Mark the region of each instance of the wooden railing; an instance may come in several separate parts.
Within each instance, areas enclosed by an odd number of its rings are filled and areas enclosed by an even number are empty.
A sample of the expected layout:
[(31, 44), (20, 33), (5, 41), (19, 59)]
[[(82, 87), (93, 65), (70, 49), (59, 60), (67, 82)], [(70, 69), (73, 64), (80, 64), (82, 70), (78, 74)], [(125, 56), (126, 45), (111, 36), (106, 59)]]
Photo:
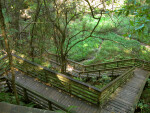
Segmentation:
[[(102, 70), (106, 69), (119, 68), (119, 67), (136, 66), (141, 67), (142, 65), (144, 69), (149, 70), (150, 70), (150, 62), (144, 61), (145, 60), (135, 59), (129, 59), (121, 60), (110, 62), (96, 64), (90, 65), (85, 65), (74, 61), (70, 59), (67, 59), (67, 64), (73, 67), (73, 69), (83, 71), (81, 72), (87, 71), (85, 72), (89, 71), (96, 70), (104, 69)], [(57, 64), (59, 66), (61, 66), (61, 64), (59, 60), (57, 59), (60, 59), (60, 56), (53, 54), (50, 53), (50, 59), (49, 57), (50, 62)]]
[[(54, 110), (52, 111), (56, 110), (60, 110), (68, 113), (75, 113), (75, 111), (71, 110), (70, 110), (65, 106), (50, 98), (45, 97), (33, 91), (29, 87), (25, 86), (20, 85), (22, 84), (16, 83), (15, 83), (18, 94), (22, 96), (26, 102), (31, 102), (31, 101), (35, 103), (41, 107), (45, 109)], [(4, 77), (0, 77), (0, 83), (3, 83), (3, 86), (6, 86), (2, 88), (8, 89), (12, 91), (11, 80), (10, 78)]]
[[(68, 113), (74, 113), (76, 112), (72, 110), (68, 111), (70, 110), (65, 106), (61, 104), (54, 100), (53, 100), (50, 98), (45, 97), (39, 94), (28, 87), (26, 86), (22, 86), (21, 84), (17, 83), (15, 83), (18, 94), (24, 97), (24, 100), (27, 102), (31, 101), (35, 103), (45, 109), (54, 110), (52, 111), (57, 110), (59, 110), (64, 111)], [(8, 82), (10, 85), (11, 87), (11, 79), (7, 78), (6, 80), (8, 80)]]
[(135, 59), (135, 63), (136, 61), (135, 66), (137, 67), (141, 67), (146, 70), (150, 71), (150, 62), (138, 59)]
[(112, 62), (104, 63), (97, 64), (93, 65), (84, 66), (84, 71), (76, 72), (80, 75), (84, 75), (87, 74), (85, 75), (90, 76), (91, 72), (92, 74), (95, 73), (98, 75), (102, 75), (102, 73), (100, 72), (111, 71), (109, 72), (113, 74), (110, 75), (114, 75), (114, 69), (116, 70), (124, 68), (130, 68), (135, 66), (136, 67), (140, 67), (146, 70), (150, 71), (150, 62), (144, 61), (145, 60), (135, 59), (129, 59), (125, 60), (120, 60)]
[(91, 65), (86, 65), (84, 66), (85, 70), (89, 70), (88, 71), (92, 70), (105, 69), (109, 69), (121, 67), (134, 66), (135, 62), (135, 59), (127, 59), (125, 60), (121, 60), (110, 62), (97, 64)]
[[(136, 98), (133, 103), (132, 109), (130, 113), (135, 113), (135, 109), (137, 108), (139, 99), (140, 99), (142, 93), (145, 85), (145, 82), (144, 82), (139, 86), (141, 86), (139, 90), (139, 92), (137, 96), (136, 94)], [(148, 81), (146, 80), (150, 77), (150, 73), (149, 72), (146, 76), (145, 80), (143, 81)]]
[(47, 68), (46, 68), (34, 63), (22, 58), (15, 55), (13, 55), (14, 57), (13, 56), (15, 67), (17, 68), (31, 76), (37, 78), (43, 82), (48, 83), (64, 91), (76, 96), (80, 98), (88, 101), (92, 103), (97, 104), (99, 103), (98, 96), (99, 98), (100, 91), (99, 89), (84, 83), (76, 80), (72, 78), (67, 76), (53, 71)]
[[(60, 58), (62, 58), (58, 55), (50, 53), (47, 53), (49, 54), (45, 56), (44, 59), (45, 60), (49, 61), (51, 64), (54, 64), (58, 66), (61, 66), (61, 63)], [(84, 69), (84, 65), (78, 62), (74, 61), (70, 59), (66, 59), (67, 61), (67, 65), (69, 65), (73, 67), (75, 69), (79, 70), (83, 70)]]
[(1, 76), (0, 77), (0, 93), (2, 89), (3, 90), (7, 90), (8, 88), (7, 83), (5, 77)]
[[(56, 72), (32, 62), (15, 55), (13, 55), (13, 56), (15, 67), (33, 77), (37, 78), (41, 81), (45, 83), (51, 84), (51, 85), (56, 87), (72, 95), (74, 95), (89, 102), (99, 105), (103, 105), (104, 102), (108, 100), (110, 95), (121, 85), (125, 83), (131, 76), (132, 78), (134, 68), (133, 66), (142, 67), (140, 66), (147, 67), (148, 70), (149, 63), (145, 63), (145, 61), (143, 65), (143, 61), (133, 59), (131, 60), (117, 61), (117, 63), (115, 62), (111, 62), (109, 66), (108, 64), (110, 63), (101, 64), (106, 66), (109, 70), (109, 68), (113, 68), (117, 65), (118, 66), (124, 67), (122, 66), (133, 67), (130, 70), (125, 72), (125, 73), (118, 77), (113, 81), (103, 88), (102, 89), (102, 90), (86, 84), (82, 82), (72, 79), (72, 78), (62, 74)], [(130, 62), (131, 61), (133, 62)], [(122, 65), (123, 63), (123, 66)]]
[(96, 70), (86, 71), (82, 71), (78, 72), (79, 76), (80, 77), (84, 76), (85, 77), (100, 77), (104, 75), (111, 76), (118, 76), (122, 74), (123, 72), (124, 74), (124, 70), (125, 71), (133, 67), (134, 66), (127, 66), (125, 67), (119, 67), (108, 69), (102, 69)]
[(101, 93), (99, 98), (100, 104), (101, 105), (105, 104), (107, 101), (108, 100), (109, 100), (110, 95), (119, 87), (125, 83), (126, 83), (127, 80), (131, 78), (134, 74), (133, 71), (135, 68), (134, 66), (133, 68), (132, 68), (129, 70), (125, 72), (125, 73), (118, 77), (107, 85), (101, 89)]
[(5, 69), (6, 71), (9, 67), (8, 62), (7, 55), (6, 55), (1, 58), (0, 59), (0, 75), (5, 72)]

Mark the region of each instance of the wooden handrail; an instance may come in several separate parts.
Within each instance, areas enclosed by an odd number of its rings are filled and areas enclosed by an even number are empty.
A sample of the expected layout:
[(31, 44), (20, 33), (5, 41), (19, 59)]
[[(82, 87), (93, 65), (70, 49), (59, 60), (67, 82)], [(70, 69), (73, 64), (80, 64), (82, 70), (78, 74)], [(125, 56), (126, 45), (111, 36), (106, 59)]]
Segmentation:
[[(43, 100), (49, 103), (50, 104), (48, 109), (53, 110), (54, 110), (52, 106), (53, 105), (54, 105), (60, 109), (64, 111), (68, 112), (68, 107), (65, 106), (52, 99), (41, 95), (34, 91), (31, 91), (33, 90), (26, 86), (23, 86), (19, 83), (15, 82), (15, 85), (23, 89), (22, 92), (23, 93), (19, 93), (23, 96), (24, 96), (24, 98), (28, 99), (29, 93), (27, 92), (30, 92), (33, 96), (34, 99), (34, 96), (39, 98), (42, 99), (41, 102)], [(4, 78), (9, 81), (10, 83), (11, 81), (12, 80), (6, 77)], [(76, 113), (76, 112), (72, 110), (68, 113)], [(31, 99), (30, 101), (32, 101)], [(25, 97), (26, 96), (28, 97)]]
[(8, 57), (6, 56), (8, 55), (4, 55), (4, 56), (0, 58), (0, 60), (2, 60)]
[(133, 68), (132, 68), (124, 73), (120, 76), (118, 77), (114, 80), (105, 86), (101, 89), (102, 92), (106, 90), (107, 88), (112, 87), (113, 84), (119, 80), (123, 78), (122, 77), (133, 71), (135, 68), (134, 66)]
[(122, 68), (133, 67), (131, 66), (125, 66), (123, 67), (118, 67), (107, 69), (101, 69), (88, 71), (80, 71), (79, 74), (84, 73), (92, 73), (102, 71), (100, 72), (105, 71), (106, 71), (118, 69)]
[(96, 89), (94, 90), (101, 91), (99, 89), (85, 83), (71, 78), (71, 77), (65, 75), (57, 72), (49, 69), (38, 64), (30, 61), (18, 56), (13, 54), (14, 57), (15, 55), (15, 57), (25, 61), (33, 65), (48, 71), (57, 75), (61, 75), (63, 77), (70, 79), (71, 81), (79, 83), (91, 88)]
[[(54, 71), (40, 65), (32, 62), (16, 55), (12, 54), (14, 58), (14, 61), (16, 61), (16, 68), (21, 69), (17, 66), (21, 65), (21, 68), (25, 73), (26, 71), (29, 75), (33, 75), (33, 77), (36, 77), (47, 83), (49, 83), (56, 87), (57, 87), (71, 94), (79, 97), (80, 98), (84, 99), (88, 101), (96, 104), (103, 103), (102, 100), (99, 99), (101, 95), (105, 92), (105, 90), (111, 86), (113, 86), (112, 84), (116, 83), (119, 80), (121, 80), (121, 77), (128, 77), (128, 76), (127, 72), (120, 76), (109, 84), (103, 88), (102, 89), (102, 90), (87, 84), (80, 81), (74, 79), (65, 75)], [(132, 60), (133, 64), (131, 62), (132, 66), (129, 65), (128, 67), (134, 67), (134, 66), (138, 65), (139, 62), (141, 62), (143, 63), (144, 61), (137, 59), (127, 59), (122, 61), (128, 61)], [(113, 63), (120, 62), (123, 62), (121, 61), (122, 60), (118, 61), (113, 62)], [(22, 65), (20, 64), (20, 60), (23, 61)], [(111, 69), (103, 69), (106, 70), (113, 70)], [(125, 78), (125, 82), (127, 79), (129, 78)], [(123, 83), (119, 83), (120, 86)], [(118, 66), (118, 63), (117, 64), (117, 66), (120, 68), (122, 68)], [(6, 58), (4, 57), (0, 59), (3, 60), (1, 59)], [(89, 72), (93, 72), (95, 71), (91, 71)], [(145, 62), (148, 63), (149, 65), (149, 62)], [(106, 64), (106, 63), (104, 63), (102, 64)], [(33, 69), (33, 70), (31, 69), (32, 67)], [(113, 69), (118, 69), (116, 68), (115, 68)], [(130, 69), (132, 70), (134, 68)], [(87, 70), (86, 73), (88, 73)], [(29, 65), (29, 69), (28, 67)], [(39, 70), (40, 68), (40, 72)], [(130, 72), (129, 70), (128, 72)]]
[(112, 81), (101, 89), (101, 93), (99, 98), (100, 104), (101, 106), (105, 104), (109, 99), (109, 96), (119, 87), (124, 84), (127, 80), (133, 76), (133, 70), (136, 68), (134, 67), (129, 70), (125, 72), (125, 73), (118, 77), (114, 80)]
[(110, 62), (101, 63), (97, 64), (85, 65), (83, 66), (87, 67), (90, 67), (100, 65), (113, 63), (125, 61), (136, 60), (134, 59), (126, 59), (122, 60), (118, 60)]
[[(43, 82), (48, 83), (49, 83), (54, 86), (59, 88), (66, 92), (67, 92), (80, 98), (86, 100), (95, 104), (97, 104), (99, 103), (97, 97), (98, 99), (98, 96), (101, 91), (101, 90), (97, 88), (80, 81), (74, 79), (65, 75), (54, 71), (42, 66), (27, 60), (13, 54), (13, 55), (16, 59), (16, 61), (22, 60), (25, 63), (21, 64), (24, 66), (20, 66), (24, 69), (20, 69), (30, 75), (31, 73), (31, 76), (36, 77), (43, 80)], [(39, 72), (38, 71), (37, 68), (42, 72), (37, 73)], [(33, 69), (32, 71), (28, 70), (32, 68), (33, 68)], [(14, 67), (18, 68), (17, 65)], [(29, 69), (26, 68), (30, 67)], [(32, 67), (31, 66), (31, 65), (34, 66)], [(30, 66), (28, 66), (29, 64)], [(83, 95), (84, 93), (84, 97)]]

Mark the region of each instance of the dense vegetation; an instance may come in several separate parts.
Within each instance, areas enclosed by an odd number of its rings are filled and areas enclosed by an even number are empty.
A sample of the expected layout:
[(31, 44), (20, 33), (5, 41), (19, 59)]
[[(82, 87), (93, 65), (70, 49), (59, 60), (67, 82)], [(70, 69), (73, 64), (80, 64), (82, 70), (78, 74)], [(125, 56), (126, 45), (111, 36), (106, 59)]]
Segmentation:
[[(59, 56), (59, 62), (61, 65), (61, 73), (66, 73), (67, 58), (75, 61), (81, 63), (88, 65), (93, 64), (113, 61), (122, 59), (137, 58), (142, 59), (146, 61), (150, 61), (150, 16), (149, 12), (150, 12), (149, 6), (150, 4), (149, 0), (100, 0), (102, 1), (94, 0), (72, 0), (74, 1), (69, 0), (67, 1), (63, 0), (59, 1), (41, 0), (21, 0), (17, 1), (7, 0), (4, 1), (0, 0), (1, 6), (2, 14), (0, 18), (1, 22), (0, 45), (0, 50), (6, 50), (8, 53), (13, 52), (23, 57), (25, 57), (37, 63), (45, 66), (52, 67), (49, 63), (45, 62), (45, 59), (49, 56), (50, 52)], [(76, 79), (93, 85), (98, 88), (101, 88), (107, 84), (115, 78), (104, 76), (99, 79), (93, 78), (87, 82), (87, 79), (75, 78)], [(141, 99), (139, 103), (139, 108), (144, 112), (150, 112), (147, 110), (150, 105), (149, 93), (150, 95), (149, 79), (148, 84), (145, 89), (142, 95)], [(4, 96), (4, 92), (0, 93), (0, 99), (6, 99), (1, 101), (6, 101), (10, 100), (13, 104), (13, 97), (7, 99), (11, 94), (6, 92), (6, 98), (1, 98)], [(9, 55), (9, 60), (12, 60), (11, 55)], [(3, 19), (4, 15), (4, 23), (2, 23)], [(3, 56), (0, 52), (0, 57)], [(9, 44), (5, 43), (9, 41)]]

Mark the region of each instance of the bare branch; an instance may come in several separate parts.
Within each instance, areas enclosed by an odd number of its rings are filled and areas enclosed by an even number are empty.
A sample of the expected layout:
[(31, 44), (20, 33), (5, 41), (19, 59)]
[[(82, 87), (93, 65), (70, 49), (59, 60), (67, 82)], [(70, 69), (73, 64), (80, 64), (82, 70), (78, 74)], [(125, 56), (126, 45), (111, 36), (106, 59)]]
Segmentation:
[(72, 38), (76, 37), (78, 35), (83, 32), (88, 31), (86, 30), (82, 30), (80, 31), (76, 34), (69, 38), (67, 42), (67, 46), (65, 50), (65, 53), (67, 53), (67, 50), (70, 42)]
[[(90, 3), (88, 0), (85, 0), (88, 4), (91, 11), (92, 17), (95, 19), (99, 19), (101, 17), (98, 18), (94, 16), (94, 12)], [(102, 11), (101, 10), (101, 12), (102, 12)]]

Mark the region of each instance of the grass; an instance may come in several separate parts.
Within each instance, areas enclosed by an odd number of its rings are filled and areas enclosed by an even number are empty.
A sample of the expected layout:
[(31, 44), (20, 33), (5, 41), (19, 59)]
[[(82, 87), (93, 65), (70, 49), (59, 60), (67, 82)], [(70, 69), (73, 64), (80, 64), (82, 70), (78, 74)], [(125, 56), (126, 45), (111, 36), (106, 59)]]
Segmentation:
[[(7, 92), (3, 91), (0, 93), (0, 102), (4, 102), (12, 104), (16, 104), (17, 105), (15, 97), (11, 92)], [(19, 95), (20, 105), (28, 107), (34, 107), (37, 105), (31, 102), (27, 103), (26, 104), (24, 99), (21, 95), (20, 97)]]
[[(88, 64), (93, 64), (99, 62), (113, 61), (115, 60), (133, 58), (138, 58), (146, 60), (150, 60), (149, 58), (150, 56), (150, 50), (148, 50), (142, 45), (141, 44), (139, 40), (132, 39), (138, 36), (137, 34), (133, 37), (130, 39), (129, 37), (124, 37), (125, 32), (126, 33), (130, 33), (130, 29), (133, 29), (133, 27), (129, 25), (131, 19), (132, 21), (133, 17), (127, 17), (119, 16), (121, 17), (114, 16), (113, 18), (113, 22), (112, 19), (108, 16), (107, 15), (103, 17), (102, 18), (101, 22), (94, 33), (94, 37), (95, 36), (100, 38), (95, 38), (91, 37), (85, 41), (80, 43), (73, 48), (70, 52), (69, 54), (69, 58), (76, 61), (80, 61), (87, 60), (83, 63)], [(85, 28), (90, 30), (93, 28), (90, 26), (94, 26), (97, 21), (91, 18), (87, 15), (83, 18), (83, 25), (85, 20), (88, 23)], [(75, 29), (76, 27), (76, 32), (81, 30), (82, 28), (82, 24), (79, 24), (79, 19), (77, 22), (73, 23), (72, 22), (71, 29), (73, 25)], [(78, 40), (84, 37), (80, 35), (76, 37)], [(74, 34), (75, 34), (74, 30), (72, 28), (71, 33)], [(101, 37), (107, 39), (102, 42)], [(99, 52), (98, 49), (101, 44), (101, 48)], [(85, 34), (85, 36), (87, 35), (89, 34)], [(86, 59), (90, 59), (92, 60), (88, 60)]]

